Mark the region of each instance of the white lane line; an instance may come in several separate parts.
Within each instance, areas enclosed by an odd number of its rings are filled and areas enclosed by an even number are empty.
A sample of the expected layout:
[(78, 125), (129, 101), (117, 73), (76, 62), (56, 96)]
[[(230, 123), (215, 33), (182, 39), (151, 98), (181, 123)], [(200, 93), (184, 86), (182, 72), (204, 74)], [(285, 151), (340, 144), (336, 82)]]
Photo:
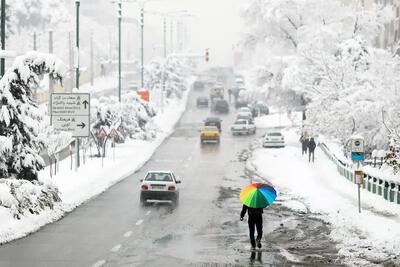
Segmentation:
[(129, 238), (132, 234), (134, 232), (131, 231), (126, 232), (123, 236), (126, 238)]
[(136, 224), (138, 226), (142, 224), (144, 220), (142, 219), (141, 219), (137, 221)]
[(151, 210), (147, 211), (146, 216), (150, 215), (151, 211), (149, 211)]
[(110, 250), (113, 252), (118, 252), (122, 246), (121, 244), (115, 246)]
[(91, 266), (94, 267), (99, 267), (103, 266), (106, 262), (105, 260), (100, 260), (93, 265)]

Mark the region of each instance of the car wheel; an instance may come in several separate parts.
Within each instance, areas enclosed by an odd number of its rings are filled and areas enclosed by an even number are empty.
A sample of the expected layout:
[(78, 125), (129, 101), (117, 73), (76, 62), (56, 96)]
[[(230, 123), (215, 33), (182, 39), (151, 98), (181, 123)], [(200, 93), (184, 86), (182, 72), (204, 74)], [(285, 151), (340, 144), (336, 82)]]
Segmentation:
[(141, 193), (140, 197), (140, 201), (141, 205), (146, 205), (147, 204), (147, 200)]

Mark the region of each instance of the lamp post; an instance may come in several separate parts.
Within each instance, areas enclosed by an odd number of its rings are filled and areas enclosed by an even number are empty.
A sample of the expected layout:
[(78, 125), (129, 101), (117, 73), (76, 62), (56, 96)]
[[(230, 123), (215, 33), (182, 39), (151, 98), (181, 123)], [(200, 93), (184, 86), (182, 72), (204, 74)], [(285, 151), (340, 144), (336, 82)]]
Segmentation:
[[(2, 50), (5, 50), (5, 33), (6, 27), (5, 23), (6, 21), (5, 16), (6, 16), (5, 12), (6, 4), (6, 0), (1, 0), (1, 46)], [(1, 58), (0, 74), (2, 78), (3, 77), (5, 72), (5, 58)]]
[(118, 43), (119, 43), (118, 57), (119, 61), (118, 62), (118, 92), (119, 102), (121, 102), (121, 81), (122, 83), (121, 76), (121, 72), (122, 68), (121, 61), (121, 46), (122, 42), (121, 40), (121, 36), (122, 12), (122, 0), (119, 0), (118, 3), (118, 30), (119, 28)]
[[(76, 60), (75, 64), (76, 70), (76, 89), (79, 90), (79, 78), (80, 74), (79, 67), (79, 16), (80, 0), (75, 0), (76, 6)], [(79, 145), (79, 137), (76, 137), (76, 142), (75, 140), (76, 146), (76, 170), (78, 169), (80, 165)]]

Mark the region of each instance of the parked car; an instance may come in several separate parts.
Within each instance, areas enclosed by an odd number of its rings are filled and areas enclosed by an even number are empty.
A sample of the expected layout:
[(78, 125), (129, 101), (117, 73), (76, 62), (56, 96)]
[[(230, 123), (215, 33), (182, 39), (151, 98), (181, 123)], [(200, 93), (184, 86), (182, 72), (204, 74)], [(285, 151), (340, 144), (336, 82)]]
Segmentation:
[(222, 99), (216, 99), (212, 104), (212, 109), (214, 112), (225, 113), (229, 113), (229, 104), (226, 100)]
[(211, 101), (214, 101), (214, 99), (219, 99), (224, 97), (224, 88), (225, 87), (221, 86), (218, 85), (210, 89), (210, 97)]
[(144, 179), (141, 180), (141, 186), (140, 201), (143, 205), (149, 200), (167, 200), (172, 201), (173, 204), (177, 204), (179, 200), (179, 189), (178, 185), (182, 182), (170, 171), (149, 171), (146, 175)]
[(204, 126), (201, 131), (200, 134), (200, 140), (202, 144), (206, 142), (213, 142), (220, 143), (220, 133), (219, 129), (215, 126)]
[(253, 115), (253, 117), (256, 117), (260, 115), (267, 115), (269, 114), (269, 110), (268, 106), (262, 103), (256, 103), (258, 104), (254, 104), (251, 108), (251, 111)]
[(207, 117), (204, 121), (204, 126), (214, 126), (218, 128), (219, 132), (221, 132), (221, 124), (222, 120), (220, 118), (216, 117)]
[(196, 101), (196, 105), (198, 108), (203, 107), (208, 107), (209, 105), (209, 99), (207, 97), (201, 96), (199, 97), (198, 97)]
[(272, 132), (267, 132), (264, 137), (263, 143), (263, 147), (265, 148), (278, 147), (285, 147), (285, 142), (284, 137), (281, 132), (277, 131), (270, 131)]
[(242, 119), (238, 119), (240, 120), (235, 121), (233, 125), (231, 127), (231, 131), (233, 135), (240, 134), (255, 134), (256, 132), (256, 127), (253, 121)]

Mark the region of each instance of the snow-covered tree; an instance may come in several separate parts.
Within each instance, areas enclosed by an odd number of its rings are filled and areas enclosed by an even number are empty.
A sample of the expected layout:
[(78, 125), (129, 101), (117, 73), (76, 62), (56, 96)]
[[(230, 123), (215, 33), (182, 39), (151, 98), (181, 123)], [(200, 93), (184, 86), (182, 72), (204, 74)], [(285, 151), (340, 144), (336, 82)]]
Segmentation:
[(60, 81), (65, 71), (63, 64), (53, 56), (46, 54), (31, 52), (16, 59), (12, 67), (8, 70), (0, 81), (0, 96), (1, 100), (0, 121), (0, 140), (1, 146), (0, 157), (0, 177), (7, 177), (14, 176), (20, 179), (34, 180), (37, 179), (37, 172), (44, 167), (43, 159), (39, 156), (39, 151), (44, 144), (38, 136), (40, 127), (43, 120), (42, 114), (35, 103), (32, 98), (32, 87), (38, 84), (43, 74), (49, 74), (51, 78)]

